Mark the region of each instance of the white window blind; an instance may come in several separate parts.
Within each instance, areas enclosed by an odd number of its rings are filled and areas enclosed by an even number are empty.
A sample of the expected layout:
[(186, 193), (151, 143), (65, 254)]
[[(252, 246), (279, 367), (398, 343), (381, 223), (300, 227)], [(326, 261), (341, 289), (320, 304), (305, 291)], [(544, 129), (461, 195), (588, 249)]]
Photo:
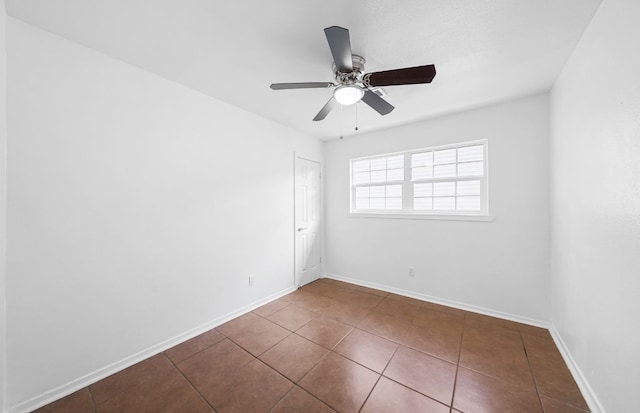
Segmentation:
[(438, 147), (426, 148), (400, 153), (351, 160), (351, 212), (416, 214), (477, 215), (488, 214), (487, 155), (487, 140), (482, 140)]
[(354, 208), (358, 210), (401, 210), (403, 194), (401, 182), (404, 180), (404, 156), (400, 155), (388, 156), (352, 161), (352, 180), (354, 191), (352, 191), (352, 195), (354, 202)]

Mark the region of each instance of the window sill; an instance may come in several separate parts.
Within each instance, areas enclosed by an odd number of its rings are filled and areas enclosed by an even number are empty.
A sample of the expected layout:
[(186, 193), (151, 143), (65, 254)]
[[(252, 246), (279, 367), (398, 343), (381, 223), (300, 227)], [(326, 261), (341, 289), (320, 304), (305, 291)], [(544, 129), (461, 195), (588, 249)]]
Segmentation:
[(352, 218), (364, 218), (409, 219), (436, 220), (463, 221), (469, 221), (490, 222), (494, 220), (496, 216), (490, 215), (464, 215), (428, 214), (410, 214), (406, 213), (404, 214), (382, 213), (358, 213), (350, 212), (349, 215)]

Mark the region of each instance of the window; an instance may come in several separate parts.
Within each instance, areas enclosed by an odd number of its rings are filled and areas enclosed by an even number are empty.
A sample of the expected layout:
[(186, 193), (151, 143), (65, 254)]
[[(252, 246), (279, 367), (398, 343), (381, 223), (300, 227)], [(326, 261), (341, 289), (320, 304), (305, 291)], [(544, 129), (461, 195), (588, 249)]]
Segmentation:
[(458, 144), (428, 148), (351, 160), (351, 212), (356, 214), (427, 215), (488, 215), (487, 164), (487, 140), (480, 140)]

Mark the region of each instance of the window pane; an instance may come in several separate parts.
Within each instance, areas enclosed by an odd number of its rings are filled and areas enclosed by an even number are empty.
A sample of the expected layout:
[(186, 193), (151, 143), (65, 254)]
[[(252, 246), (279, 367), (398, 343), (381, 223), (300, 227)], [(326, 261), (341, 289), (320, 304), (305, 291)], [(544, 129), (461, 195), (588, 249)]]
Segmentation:
[(483, 161), (477, 162), (466, 162), (458, 164), (458, 176), (482, 176), (484, 172), (483, 167)]
[(387, 198), (386, 201), (386, 208), (389, 209), (398, 210), (402, 209), (402, 199), (400, 198)]
[(369, 198), (356, 198), (355, 206), (356, 204), (356, 209), (369, 209)]
[(354, 174), (353, 180), (353, 184), (355, 185), (369, 183), (370, 181), (370, 173), (368, 172), (362, 172)]
[(459, 181), (457, 184), (457, 196), (464, 195), (480, 195), (480, 180), (475, 180), (473, 181)]
[(387, 171), (387, 181), (400, 181), (404, 180), (404, 169), (391, 169)]
[(434, 166), (434, 177), (438, 178), (447, 177), (455, 177), (456, 175), (456, 164), (447, 164), (445, 165), (438, 165)]
[(386, 171), (384, 170), (380, 170), (376, 171), (372, 171), (371, 174), (371, 182), (373, 183), (380, 182), (384, 182), (386, 179)]
[(435, 197), (434, 200), (434, 205), (433, 209), (436, 210), (455, 210), (455, 197)]
[(398, 168), (399, 169), (404, 167), (404, 155), (399, 155), (395, 156), (389, 157), (387, 159), (386, 169), (394, 169)]
[(372, 186), (374, 187), (370, 187), (370, 195), (368, 195), (372, 198), (376, 197), (377, 198), (384, 198), (385, 196), (385, 187), (383, 186)]
[(414, 210), (431, 210), (433, 209), (432, 204), (432, 199), (434, 199), (430, 197), (427, 197), (423, 198), (415, 198), (414, 201)]
[(364, 161), (359, 161), (353, 162), (353, 171), (354, 173), (361, 172), (369, 171), (370, 169), (370, 161), (368, 160), (362, 160)]
[(395, 197), (400, 198), (402, 197), (402, 186), (400, 185), (389, 185), (387, 186), (386, 187), (386, 197), (389, 198)]
[(368, 198), (370, 193), (369, 189), (371, 188), (367, 187), (359, 187), (357, 188), (356, 189), (356, 199), (361, 198)]
[(371, 159), (370, 161), (371, 165), (371, 169), (372, 171), (377, 170), (382, 170), (386, 169), (386, 158), (380, 158), (376, 159)]
[(414, 197), (423, 197), (432, 196), (433, 192), (433, 184), (431, 183), (422, 183), (418, 184), (414, 184)]
[(411, 159), (411, 166), (413, 167), (424, 166), (431, 166), (433, 163), (433, 152), (424, 152), (422, 153), (412, 154)]
[(480, 196), (462, 196), (457, 198), (457, 210), (470, 210), (479, 211), (481, 208)]
[(477, 145), (473, 146), (466, 147), (458, 148), (458, 162), (478, 161), (482, 161), (484, 158), (483, 149), (483, 145)]
[(437, 196), (455, 196), (455, 182), (436, 182), (438, 183), (434, 183), (434, 195)]
[(433, 176), (433, 167), (429, 166), (425, 167), (420, 167), (412, 168), (412, 180), (431, 179)]
[(385, 198), (370, 198), (370, 205), (371, 209), (385, 209)]
[(450, 149), (434, 151), (434, 164), (456, 163), (456, 149)]

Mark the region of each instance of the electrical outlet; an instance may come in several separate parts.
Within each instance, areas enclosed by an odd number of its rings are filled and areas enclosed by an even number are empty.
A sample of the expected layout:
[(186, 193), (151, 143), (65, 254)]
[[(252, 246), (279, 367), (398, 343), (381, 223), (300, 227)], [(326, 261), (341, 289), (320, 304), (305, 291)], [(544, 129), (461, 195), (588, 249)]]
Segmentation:
[(413, 267), (409, 267), (409, 277), (415, 277), (415, 268)]
[(255, 283), (255, 276), (253, 275), (249, 275), (249, 286), (253, 286)]

